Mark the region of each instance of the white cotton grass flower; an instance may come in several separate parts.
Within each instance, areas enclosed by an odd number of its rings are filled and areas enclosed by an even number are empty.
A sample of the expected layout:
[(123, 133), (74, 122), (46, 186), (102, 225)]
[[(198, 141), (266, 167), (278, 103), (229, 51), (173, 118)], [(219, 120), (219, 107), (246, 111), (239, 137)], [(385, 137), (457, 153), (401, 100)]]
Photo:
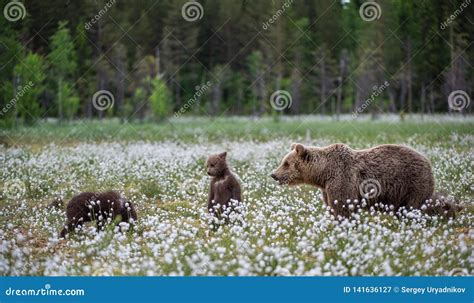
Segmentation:
[[(1, 179), (10, 180), (17, 178), (30, 180), (32, 188), (38, 188), (38, 197), (10, 201), (2, 207), (1, 212), (7, 223), (0, 230), (0, 275), (151, 275), (318, 275), (323, 276), (346, 275), (448, 275), (457, 267), (473, 273), (472, 239), (474, 232), (469, 230), (474, 218), (472, 212), (464, 212), (446, 223), (440, 218), (425, 216), (421, 211), (406, 209), (398, 210), (390, 203), (371, 205), (369, 199), (332, 201), (336, 204), (357, 212), (349, 219), (336, 220), (313, 187), (282, 187), (268, 180), (268, 174), (286, 152), (292, 140), (277, 138), (264, 141), (185, 142), (180, 140), (156, 142), (127, 142), (79, 143), (73, 146), (48, 145), (34, 151), (27, 148), (6, 148), (4, 152), (4, 167)], [(112, 185), (136, 206), (139, 220), (106, 225), (104, 214), (94, 211), (93, 202), (88, 205), (90, 216), (103, 220), (103, 231), (97, 232), (95, 223), (86, 223), (66, 240), (58, 239), (58, 233), (65, 223), (64, 212), (50, 213), (43, 206), (55, 196), (69, 197), (88, 188), (108, 189)], [(211, 218), (206, 209), (209, 180), (202, 165), (208, 155), (223, 147), (230, 151), (230, 163), (243, 182), (244, 200), (238, 212), (222, 214), (230, 220), (216, 231), (210, 229)], [(412, 137), (406, 142), (432, 159), (438, 189), (448, 191), (462, 201), (470, 201), (465, 189), (470, 187), (470, 152), (466, 149), (473, 140), (459, 133), (456, 139), (457, 149), (441, 142), (425, 145), (419, 136)], [(191, 177), (195, 179), (198, 190), (191, 195), (180, 191), (180, 184)], [(323, 146), (333, 142), (333, 138), (320, 138), (310, 144)], [(353, 141), (354, 147), (364, 148), (375, 142)], [(388, 216), (386, 211), (392, 212), (394, 216)], [(130, 211), (130, 205), (123, 204)]]

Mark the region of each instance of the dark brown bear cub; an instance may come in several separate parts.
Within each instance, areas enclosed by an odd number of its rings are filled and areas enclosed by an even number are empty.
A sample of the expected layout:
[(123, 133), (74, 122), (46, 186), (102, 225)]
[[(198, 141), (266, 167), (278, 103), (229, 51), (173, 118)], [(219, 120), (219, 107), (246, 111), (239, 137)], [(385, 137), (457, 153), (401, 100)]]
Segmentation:
[(207, 174), (213, 177), (211, 181), (208, 202), (208, 212), (219, 217), (222, 212), (233, 208), (230, 202), (232, 199), (241, 203), (241, 186), (235, 175), (231, 172), (227, 164), (226, 159), (227, 152), (223, 152), (223, 153), (212, 155), (207, 159)]
[(97, 229), (100, 230), (109, 222), (114, 222), (120, 215), (120, 221), (133, 223), (137, 218), (136, 212), (132, 203), (126, 199), (121, 197), (119, 194), (113, 191), (106, 192), (99, 193), (89, 192), (85, 192), (75, 196), (68, 202), (66, 211), (67, 219), (65, 226), (60, 233), (60, 237), (64, 238), (68, 232), (74, 231), (75, 228), (81, 226), (85, 222), (96, 221)]

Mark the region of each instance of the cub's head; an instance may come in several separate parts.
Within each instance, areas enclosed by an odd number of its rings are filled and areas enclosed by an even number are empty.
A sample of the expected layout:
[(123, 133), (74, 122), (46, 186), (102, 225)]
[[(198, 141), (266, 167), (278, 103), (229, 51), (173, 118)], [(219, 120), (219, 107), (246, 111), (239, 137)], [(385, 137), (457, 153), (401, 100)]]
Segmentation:
[(274, 172), (270, 175), (274, 180), (278, 181), (280, 185), (296, 185), (304, 183), (308, 164), (306, 163), (309, 159), (309, 154), (307, 149), (303, 145), (298, 143), (294, 143), (291, 147), (291, 151), (283, 158), (280, 164)]
[(223, 175), (225, 171), (228, 167), (226, 162), (226, 158), (227, 152), (223, 152), (223, 153), (211, 155), (208, 159), (206, 164), (207, 168), (207, 174), (211, 176), (219, 176)]

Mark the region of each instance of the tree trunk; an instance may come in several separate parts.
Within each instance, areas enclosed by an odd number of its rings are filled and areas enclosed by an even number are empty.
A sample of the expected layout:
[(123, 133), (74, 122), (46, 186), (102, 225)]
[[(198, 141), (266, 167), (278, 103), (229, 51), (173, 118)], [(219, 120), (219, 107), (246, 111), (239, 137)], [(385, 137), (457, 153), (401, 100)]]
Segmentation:
[(433, 85), (431, 85), (430, 88), (430, 114), (433, 114), (435, 111), (435, 104), (434, 102), (435, 98), (433, 89)]
[[(15, 75), (13, 79), (13, 96), (16, 97), (17, 95), (17, 90), (20, 80), (18, 75)], [(18, 112), (17, 103), (15, 103), (14, 106), (14, 114), (13, 112), (14, 120), (14, 127), (17, 127), (18, 125)]]
[(263, 71), (260, 71), (259, 74), (259, 79), (257, 83), (257, 94), (258, 98), (260, 101), (260, 105), (258, 113), (259, 116), (263, 115), (265, 111), (265, 107), (267, 100), (266, 101), (265, 86), (265, 82), (264, 75)]
[(58, 82), (58, 88), (57, 97), (58, 107), (59, 123), (62, 123), (63, 119), (63, 102), (62, 89), (63, 81), (62, 77), (59, 77)]
[(400, 83), (400, 90), (399, 99), (400, 111), (402, 112), (406, 112), (407, 109), (405, 107), (406, 101), (405, 103), (407, 90), (405, 78), (405, 71), (402, 71), (403, 75), (401, 80)]
[(395, 93), (393, 90), (389, 89), (388, 92), (390, 105), (389, 103), (389, 110), (391, 113), (395, 113), (397, 112), (396, 101), (395, 102), (396, 98)]
[(425, 105), (426, 94), (425, 83), (423, 82), (421, 86), (420, 100), (421, 110), (421, 116), (422, 120), (424, 119)]
[(212, 86), (212, 104), (211, 113), (214, 117), (215, 116), (218, 114), (219, 108), (221, 101), (222, 95), (221, 82), (219, 81)]
[(411, 56), (412, 50), (411, 41), (407, 41), (407, 60), (408, 62), (406, 79), (407, 83), (408, 95), (408, 111), (411, 115), (413, 109), (412, 108), (412, 71)]
[(325, 104), (327, 96), (326, 95), (326, 66), (325, 57), (323, 53), (321, 60), (321, 68), (320, 87), (320, 99), (321, 105), (320, 103), (321, 109), (321, 114), (324, 115), (325, 113)]

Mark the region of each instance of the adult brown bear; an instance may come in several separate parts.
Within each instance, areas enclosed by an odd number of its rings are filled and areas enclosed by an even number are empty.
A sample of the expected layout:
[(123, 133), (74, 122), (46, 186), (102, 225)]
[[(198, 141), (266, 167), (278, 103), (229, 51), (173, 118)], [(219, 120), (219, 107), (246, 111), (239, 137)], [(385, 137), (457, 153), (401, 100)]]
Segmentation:
[(307, 184), (316, 186), (322, 191), (324, 203), (330, 207), (333, 213), (337, 216), (349, 217), (356, 209), (370, 207), (378, 203), (385, 206), (381, 209), (396, 211), (401, 207), (408, 209), (420, 209), (426, 213), (432, 215), (438, 214), (448, 217), (454, 217), (455, 211), (459, 209), (452, 201), (434, 192), (434, 179), (430, 162), (426, 157), (411, 148), (400, 145), (383, 145), (363, 150), (354, 150), (344, 144), (335, 144), (325, 147), (306, 147), (297, 143), (292, 145), (291, 150), (283, 159), (280, 165), (271, 175), (281, 185), (290, 185)]

